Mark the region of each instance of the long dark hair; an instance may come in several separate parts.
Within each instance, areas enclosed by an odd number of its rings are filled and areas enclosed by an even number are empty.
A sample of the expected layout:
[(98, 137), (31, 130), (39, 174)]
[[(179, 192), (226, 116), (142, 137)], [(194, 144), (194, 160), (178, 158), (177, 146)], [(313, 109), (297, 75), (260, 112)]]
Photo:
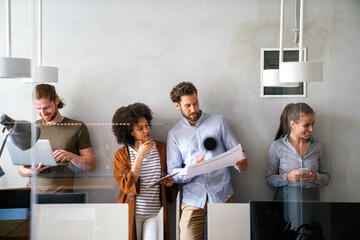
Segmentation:
[(300, 114), (312, 114), (316, 113), (314, 111), (308, 104), (300, 102), (301, 103), (291, 103), (285, 106), (284, 110), (282, 112), (280, 118), (280, 122), (278, 130), (276, 134), (275, 139), (276, 140), (290, 133), (291, 130), (290, 125), (290, 121), (294, 121), (297, 124), (300, 118)]

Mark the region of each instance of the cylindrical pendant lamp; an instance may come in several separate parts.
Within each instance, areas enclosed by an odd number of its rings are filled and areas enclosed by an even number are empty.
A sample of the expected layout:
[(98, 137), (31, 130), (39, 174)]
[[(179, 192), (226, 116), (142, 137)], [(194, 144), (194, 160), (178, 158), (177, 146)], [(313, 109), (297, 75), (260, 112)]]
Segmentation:
[(0, 78), (30, 78), (31, 76), (31, 71), (30, 69), (31, 63), (30, 59), (18, 58), (13, 58), (11, 57), (12, 53), (11, 44), (11, 5), (10, 0), (6, 0), (6, 33), (7, 43), (6, 47), (7, 53), (6, 57), (1, 57), (0, 60)]
[[(323, 66), (322, 62), (304, 62), (303, 43), (303, 27), (304, 5), (304, 0), (300, 0), (300, 19), (299, 42), (299, 62), (284, 62), (280, 61), (279, 65), (279, 69), (280, 73), (279, 80), (282, 83), (300, 82), (317, 81), (322, 81)], [(281, 4), (283, 5), (283, 0), (281, 0)], [(280, 37), (282, 38), (282, 33)], [(282, 14), (283, 16), (283, 11)], [(282, 55), (282, 50), (281, 53)]]
[[(35, 68), (34, 72), (34, 77), (30, 79), (24, 79), (23, 82), (32, 83), (58, 83), (58, 68), (56, 67), (42, 66), (42, 0), (37, 0), (38, 6), (38, 28), (37, 47), (38, 49), (36, 59), (37, 57), (37, 65)], [(32, 48), (35, 48), (35, 12), (35, 8), (32, 4), (34, 3), (31, 0), (30, 7), (30, 12), (32, 29), (31, 33), (33, 37), (32, 38)], [(33, 53), (36, 53), (35, 49), (33, 49)]]
[(298, 82), (292, 83), (280, 83), (279, 80), (279, 69), (267, 69), (262, 71), (263, 77), (262, 75), (263, 82), (263, 86), (266, 87), (298, 87), (299, 85), (299, 83)]
[(323, 66), (322, 62), (284, 62), (280, 64), (280, 74), (279, 81), (282, 83), (305, 82), (312, 81), (322, 81), (322, 78)]
[(4, 57), (0, 57), (0, 78), (29, 78), (31, 77), (31, 73), (30, 68), (31, 64), (30, 59), (18, 58)]
[(37, 66), (35, 72), (35, 74), (34, 79), (23, 79), (23, 82), (28, 83), (58, 83), (58, 68), (56, 67), (41, 66)]

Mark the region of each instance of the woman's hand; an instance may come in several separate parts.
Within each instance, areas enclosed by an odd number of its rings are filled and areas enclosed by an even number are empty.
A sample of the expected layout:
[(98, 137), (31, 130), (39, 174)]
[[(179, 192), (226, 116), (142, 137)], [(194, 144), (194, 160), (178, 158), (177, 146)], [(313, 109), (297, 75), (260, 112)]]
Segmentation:
[(302, 180), (310, 182), (314, 182), (316, 180), (317, 176), (317, 175), (313, 170), (309, 169), (309, 173), (300, 173), (299, 180)]
[(134, 178), (135, 182), (137, 182), (139, 178), (142, 164), (143, 159), (146, 155), (150, 153), (150, 151), (154, 148), (155, 144), (153, 140), (151, 139), (152, 140), (144, 141), (135, 141), (134, 147), (137, 152), (137, 156), (136, 157), (135, 162), (131, 169), (134, 174)]
[(295, 183), (300, 181), (301, 180), (310, 182), (314, 182), (316, 180), (317, 176), (317, 175), (313, 170), (309, 169), (309, 173), (303, 173), (298, 171), (300, 170), (295, 169), (294, 170), (288, 173), (287, 176), (288, 181), (293, 182)]
[(143, 141), (139, 141), (138, 154), (139, 155), (143, 157), (150, 153), (150, 152), (154, 147), (154, 142), (153, 140), (149, 140), (144, 142)]
[(169, 178), (165, 178), (165, 179), (161, 181), (161, 184), (167, 186), (165, 187), (169, 187), (173, 185), (174, 183), (174, 178), (172, 177), (167, 177)]
[(295, 169), (293, 170), (287, 174), (287, 177), (288, 181), (295, 183), (297, 183), (300, 179), (300, 174), (299, 170)]

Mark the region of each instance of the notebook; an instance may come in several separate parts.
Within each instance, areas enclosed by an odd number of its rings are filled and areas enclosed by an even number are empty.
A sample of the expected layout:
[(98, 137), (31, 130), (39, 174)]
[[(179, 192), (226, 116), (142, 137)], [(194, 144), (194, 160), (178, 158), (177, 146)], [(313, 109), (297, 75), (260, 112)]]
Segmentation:
[(26, 150), (22, 150), (16, 147), (11, 141), (12, 140), (7, 141), (6, 145), (11, 159), (13, 164), (16, 165), (32, 165), (32, 161), (33, 163), (31, 156), (33, 150), (34, 152), (34, 160), (36, 165), (40, 164), (41, 163), (45, 166), (55, 166), (57, 165), (56, 160), (53, 155), (52, 149), (49, 140), (45, 139), (39, 139), (32, 148)]

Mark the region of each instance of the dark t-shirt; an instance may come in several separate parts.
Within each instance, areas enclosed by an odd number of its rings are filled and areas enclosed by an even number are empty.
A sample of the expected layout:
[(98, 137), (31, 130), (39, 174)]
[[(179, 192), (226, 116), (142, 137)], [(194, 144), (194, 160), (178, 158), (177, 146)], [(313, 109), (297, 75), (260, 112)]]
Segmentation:
[(61, 123), (55, 125), (47, 124), (43, 119), (37, 121), (37, 125), (40, 127), (41, 131), (40, 139), (48, 139), (51, 144), (53, 152), (58, 149), (63, 149), (78, 155), (79, 154), (79, 150), (88, 148), (92, 146), (91, 143), (88, 130), (86, 126), (83, 122), (70, 119), (65, 117)]
[[(48, 124), (42, 119), (36, 122), (41, 130), (40, 139), (47, 139), (50, 141), (53, 151), (61, 149), (71, 152), (78, 155), (80, 150), (92, 147), (87, 126), (82, 122), (65, 117), (62, 122), (54, 125)], [(53, 191), (51, 192), (61, 191), (61, 189), (72, 189), (75, 167), (70, 161), (67, 164), (61, 165), (47, 169), (38, 174), (37, 183), (38, 189), (44, 191)]]

